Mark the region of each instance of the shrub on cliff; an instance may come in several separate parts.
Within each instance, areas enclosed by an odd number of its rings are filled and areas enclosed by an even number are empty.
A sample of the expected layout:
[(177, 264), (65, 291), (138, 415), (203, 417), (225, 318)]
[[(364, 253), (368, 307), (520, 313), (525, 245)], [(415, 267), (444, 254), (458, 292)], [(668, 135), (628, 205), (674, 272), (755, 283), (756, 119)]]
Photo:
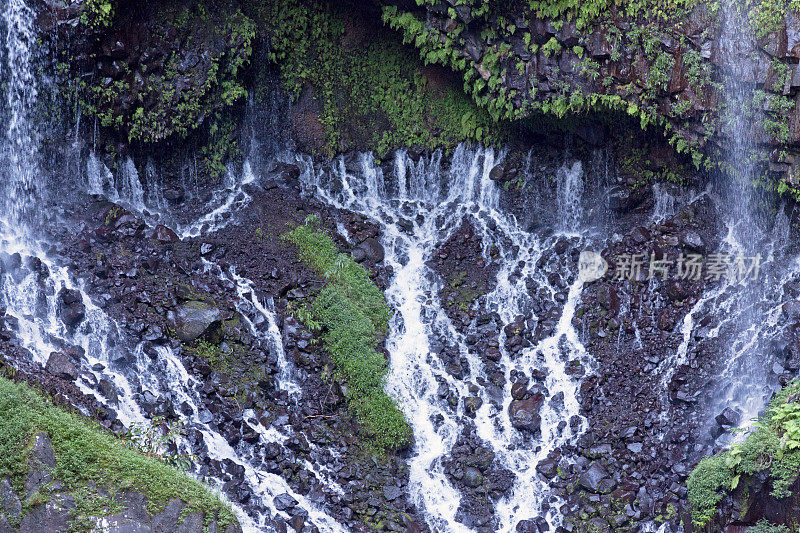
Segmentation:
[(724, 494), (734, 490), (746, 479), (757, 473), (764, 472), (770, 476), (772, 483), (772, 496), (783, 498), (790, 495), (790, 488), (800, 473), (800, 379), (795, 379), (775, 395), (765, 412), (746, 439), (725, 452), (703, 459), (692, 472), (687, 480), (688, 496), (692, 511), (692, 522), (700, 528), (712, 523), (717, 511), (717, 507)]

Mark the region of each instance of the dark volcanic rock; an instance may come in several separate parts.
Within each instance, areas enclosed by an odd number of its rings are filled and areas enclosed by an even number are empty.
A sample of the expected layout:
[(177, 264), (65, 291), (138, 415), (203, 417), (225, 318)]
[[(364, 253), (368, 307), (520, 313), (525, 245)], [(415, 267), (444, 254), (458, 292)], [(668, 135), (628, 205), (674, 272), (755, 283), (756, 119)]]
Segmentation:
[(177, 307), (174, 312), (173, 325), (179, 339), (183, 342), (191, 342), (198, 338), (209, 329), (212, 324), (219, 322), (222, 317), (220, 310), (204, 302), (196, 301), (191, 301)]
[(608, 493), (612, 491), (615, 486), (615, 483), (605, 468), (598, 462), (594, 462), (587, 471), (580, 475), (579, 482), (582, 487), (594, 493)]
[(512, 424), (516, 428), (528, 431), (534, 432), (539, 430), (541, 419), (539, 415), (539, 410), (543, 402), (544, 398), (541, 393), (535, 393), (530, 398), (523, 400), (513, 400), (509, 405), (509, 414)]
[(59, 310), (60, 316), (65, 325), (69, 327), (76, 327), (85, 317), (85, 308), (80, 291), (63, 288), (59, 294)]
[(57, 376), (70, 381), (75, 381), (78, 376), (78, 370), (76, 366), (68, 356), (61, 352), (53, 352), (48, 359), (46, 366), (46, 370), (50, 373)]
[(379, 263), (383, 261), (385, 256), (385, 252), (381, 243), (375, 238), (369, 238), (364, 240), (359, 247), (364, 252), (366, 259), (374, 263)]

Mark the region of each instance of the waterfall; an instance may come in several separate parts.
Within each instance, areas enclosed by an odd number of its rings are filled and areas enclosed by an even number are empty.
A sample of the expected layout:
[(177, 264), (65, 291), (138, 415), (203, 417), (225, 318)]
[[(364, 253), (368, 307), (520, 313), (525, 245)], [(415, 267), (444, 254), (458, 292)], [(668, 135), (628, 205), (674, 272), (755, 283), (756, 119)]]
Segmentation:
[[(114, 412), (121, 425), (146, 424), (148, 416), (139, 404), (145, 395), (151, 394), (168, 399), (175, 405), (182, 405), (184, 427), (196, 430), (208, 458), (220, 462), (229, 461), (243, 468), (245, 484), (268, 514), (254, 510), (252, 516), (233, 506), (245, 533), (252, 533), (273, 529), (267, 522), (274, 517), (288, 518), (286, 512), (276, 510), (273, 500), (277, 495), (289, 494), (307, 511), (309, 522), (324, 532), (337, 532), (345, 530), (309, 500), (291, 489), (286, 480), (266, 470), (255, 448), (233, 449), (224, 438), (214, 421), (206, 421), (200, 390), (202, 384), (188, 374), (179, 357), (167, 346), (156, 346), (157, 358), (146, 354), (144, 343), (132, 344), (119, 325), (94, 303), (81, 282), (76, 282), (67, 268), (60, 265), (45, 252), (46, 246), (35, 234), (37, 201), (45, 183), (36, 166), (38, 156), (37, 135), (31, 117), (36, 100), (36, 83), (31, 63), (34, 12), (21, 0), (9, 0), (4, 13), (7, 26), (7, 69), (10, 73), (5, 89), (9, 110), (7, 133), (2, 146), (4, 161), (0, 183), (4, 221), (0, 219), (0, 306), (17, 324), (15, 332), (34, 362), (44, 365), (51, 353), (71, 346), (80, 347), (78, 388)], [(146, 202), (155, 198), (146, 192), (133, 161), (128, 157), (116, 179), (92, 152), (86, 163), (86, 183), (88, 192), (107, 195), (132, 209), (147, 212)], [(274, 311), (252, 296), (249, 322), (256, 335), (263, 337), (282, 363), (281, 385), (297, 391), (284, 356)], [(59, 296), (65, 289), (76, 292), (85, 308), (85, 317), (70, 328), (59, 315)], [(261, 437), (261, 445), (275, 442), (281, 445), (291, 436), (263, 426), (251, 413), (245, 413), (246, 424)], [(240, 298), (252, 290), (251, 282), (232, 274), (231, 282), (237, 284)], [(100, 393), (98, 385), (101, 381), (111, 382), (115, 392), (113, 400)], [(234, 199), (241, 199), (240, 181), (231, 178), (228, 190), (235, 189)], [(201, 452), (185, 439), (178, 445), (189, 453)], [(219, 212), (228, 211), (232, 202), (224, 202)], [(213, 216), (207, 215), (201, 222), (216, 221)], [(263, 332), (257, 325), (267, 324)]]
[[(752, 257), (759, 253), (762, 260), (759, 279), (738, 281), (732, 278), (720, 288), (714, 298), (714, 305), (725, 310), (726, 314), (710, 335), (723, 334), (729, 327), (732, 331), (720, 377), (721, 388), (715, 403), (712, 416), (727, 406), (741, 410), (743, 423), (750, 424), (764, 406), (776, 384), (770, 377), (771, 368), (768, 341), (776, 332), (784, 283), (797, 276), (797, 270), (786, 263), (789, 258), (783, 257), (789, 226), (787, 218), (780, 212), (769, 222), (757, 207), (753, 182), (757, 176), (752, 156), (761, 124), (754, 109), (752, 80), (757, 67), (751, 53), (757, 48), (745, 5), (732, 1), (725, 12), (720, 43), (726, 79), (724, 87), (724, 130), (728, 138), (727, 147), (728, 179), (722, 188), (720, 205), (726, 206), (727, 234), (724, 239), (726, 250), (734, 257)], [(765, 229), (771, 223), (771, 232)]]
[(558, 214), (562, 224), (563, 230), (571, 232), (575, 232), (579, 230), (583, 213), (581, 202), (583, 190), (583, 170), (581, 161), (576, 161), (570, 166), (564, 165), (559, 169), (557, 179), (557, 192)]
[(34, 23), (34, 13), (23, 0), (9, 0), (2, 13), (7, 30), (6, 40), (5, 93), (8, 112), (5, 140), (2, 153), (3, 159), (2, 176), (0, 180), (0, 221), (3, 217), (11, 227), (19, 231), (37, 195), (38, 163), (38, 136), (31, 123), (33, 110), (37, 97), (37, 85), (32, 63), (32, 53), (35, 42)]
[[(486, 372), (483, 356), (470, 348), (464, 331), (457, 331), (445, 312), (438, 293), (442, 282), (428, 264), (437, 250), (466, 219), (472, 222), (482, 239), (485, 260), (491, 264), (491, 249), (499, 252), (496, 286), (479, 304), (484, 313), (498, 313), (503, 326), (521, 315), (536, 321), (530, 282), (552, 296), (564, 289), (551, 286), (546, 274), (536, 268), (541, 256), (550, 256), (560, 236), (545, 238), (524, 231), (512, 215), (499, 209), (499, 192), (488, 172), (504, 158), (490, 149), (470, 149), (462, 144), (455, 150), (449, 170), (441, 169), (439, 153), (414, 163), (404, 151), (396, 154), (391, 175), (387, 177), (369, 154), (363, 154), (357, 169), (349, 170), (343, 159), (328, 167), (316, 166), (309, 158), (300, 158), (305, 186), (330, 205), (363, 214), (380, 223), (387, 264), (395, 274), (386, 292), (389, 303), (397, 312), (391, 324), (387, 344), (391, 356), (387, 390), (397, 399), (413, 427), (416, 443), (410, 462), (410, 489), (413, 502), (424, 511), (430, 526), (445, 531), (471, 531), (476, 527), (462, 523), (459, 512), (462, 496), (448, 479), (442, 467), (466, 420), (462, 401), (472, 395), (470, 384), (485, 382)], [(479, 386), (482, 405), (475, 414), (477, 433), (498, 457), (499, 463), (513, 473), (515, 480), (510, 496), (498, 502), (494, 527), (497, 531), (514, 531), (518, 521), (545, 515), (552, 528), (560, 524), (559, 502), (551, 499), (547, 484), (534, 473), (536, 464), (561, 445), (572, 440), (583, 431), (577, 395), (577, 381), (565, 373), (567, 363), (580, 361), (588, 367), (592, 363), (571, 323), (584, 282), (576, 274), (568, 285), (566, 299), (552, 335), (515, 355), (505, 349), (502, 327), (498, 338), (506, 384), (499, 402), (486, 385)], [(513, 427), (508, 412), (511, 401), (511, 371), (523, 373), (533, 382), (536, 369), (546, 372), (546, 396), (541, 413), (541, 437), (534, 439)], [(572, 216), (570, 231), (579, 231), (582, 169), (580, 161), (564, 165), (563, 184), (559, 191), (559, 209)], [(468, 361), (469, 375), (460, 380), (447, 372), (438, 353), (446, 343), (455, 343), (458, 353)], [(455, 392), (460, 401), (455, 409), (436, 392), (443, 386)], [(581, 247), (583, 237), (572, 237), (571, 246)]]

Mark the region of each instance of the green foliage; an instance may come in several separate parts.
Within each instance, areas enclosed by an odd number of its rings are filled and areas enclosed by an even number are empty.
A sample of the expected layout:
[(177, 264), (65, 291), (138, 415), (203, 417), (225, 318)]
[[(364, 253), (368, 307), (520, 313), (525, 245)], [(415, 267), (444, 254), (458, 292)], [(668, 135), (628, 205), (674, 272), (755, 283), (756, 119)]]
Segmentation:
[(665, 51), (659, 51), (649, 73), (646, 84), (649, 89), (666, 90), (667, 85), (670, 80), (675, 61), (673, 56), (669, 53)]
[[(187, 7), (170, 3), (159, 4), (159, 14), (151, 36), (164, 41), (164, 50), (171, 50), (164, 59), (163, 68), (132, 72), (131, 66), (124, 62), (119, 62), (120, 75), (115, 80), (99, 77), (90, 83), (82, 80), (78, 83), (80, 103), (84, 111), (97, 117), (102, 125), (123, 132), (129, 140), (147, 143), (159, 141), (173, 135), (183, 138), (198, 127), (204, 119), (244, 98), (246, 92), (239, 78), (240, 70), (250, 59), (256, 24), (239, 10), (215, 9), (210, 15), (202, 1)], [(188, 73), (182, 65), (185, 59), (166, 36), (177, 29), (181, 32), (181, 37), (188, 43), (202, 35), (213, 35), (227, 43), (228, 47), (212, 47), (201, 51), (205, 61)], [(107, 2), (92, 0), (83, 13), (105, 13)], [(110, 25), (110, 16), (101, 19), (103, 25)]]
[(756, 424), (752, 431), (743, 442), (720, 454), (703, 459), (690, 475), (687, 484), (692, 512), (692, 520), (699, 527), (703, 527), (711, 521), (716, 513), (716, 507), (725, 491), (735, 490), (742, 478), (748, 478), (759, 472), (767, 471), (772, 479), (772, 495), (780, 499), (790, 495), (789, 489), (800, 474), (800, 391), (800, 379), (795, 379), (780, 391), (770, 403), (764, 415)]
[[(422, 64), (398, 42), (387, 35), (376, 36), (363, 46), (342, 46), (345, 31), (344, 16), (329, 5), (295, 0), (281, 0), (265, 5), (261, 16), (267, 23), (272, 46), (270, 58), (279, 64), (283, 83), (293, 99), (297, 99), (304, 85), (312, 86), (321, 108), (321, 122), (325, 137), (325, 152), (330, 155), (355, 147), (373, 149), (381, 156), (400, 146), (419, 146), (429, 149), (450, 148), (465, 140), (495, 142), (500, 140), (499, 129), (486, 111), (478, 108), (466, 95), (449, 87), (437, 88), (422, 72)], [(425, 63), (445, 63), (449, 57), (444, 49), (427, 49), (420, 54)], [(402, 19), (415, 30), (419, 28), (411, 16)], [(464, 116), (471, 117), (466, 123)]]
[(237, 124), (229, 114), (221, 112), (215, 112), (209, 121), (208, 134), (208, 140), (199, 150), (201, 164), (211, 178), (218, 181), (226, 171), (226, 163), (242, 154), (236, 136)]
[(170, 450), (179, 444), (179, 439), (185, 434), (182, 425), (177, 421), (168, 421), (162, 416), (158, 416), (145, 423), (133, 423), (126, 433), (120, 436), (128, 446), (148, 456), (159, 460), (182, 471), (189, 471), (196, 457), (188, 454), (174, 453)]
[(562, 47), (558, 40), (554, 37), (551, 37), (540, 49), (543, 54), (547, 57), (550, 57), (554, 55), (559, 53), (562, 49)]
[(48, 399), (28, 387), (0, 377), (0, 458), (0, 477), (8, 477), (17, 492), (21, 494), (28, 469), (28, 451), (31, 440), (36, 433), (45, 432), (49, 436), (56, 458), (54, 477), (64, 483), (70, 491), (84, 491), (91, 484), (111, 489), (124, 487), (136, 490), (148, 498), (148, 505), (152, 513), (160, 512), (171, 499), (181, 499), (187, 506), (187, 512), (203, 512), (207, 524), (216, 519), (223, 530), (236, 520), (230, 508), (208, 487), (159, 459), (149, 457), (102, 429), (97, 423), (54, 406)]
[(752, 26), (756, 31), (757, 37), (763, 37), (768, 34), (780, 30), (783, 26), (785, 17), (788, 12), (800, 13), (800, 0), (750, 0), (742, 6), (748, 15)]
[(733, 474), (726, 464), (727, 452), (719, 455), (703, 458), (687, 479), (687, 486), (689, 493), (688, 499), (692, 510), (692, 522), (698, 527), (703, 527), (712, 521), (716, 513), (718, 503), (722, 498), (724, 490), (729, 489), (733, 478)]
[(775, 525), (771, 524), (768, 520), (762, 519), (754, 526), (747, 529), (747, 533), (791, 533), (791, 529), (789, 527), (782, 525)]
[(385, 449), (399, 449), (411, 442), (411, 430), (403, 414), (385, 391), (386, 360), (376, 349), (378, 337), (387, 331), (390, 312), (383, 294), (370, 278), (366, 270), (347, 255), (339, 253), (331, 237), (317, 227), (314, 220), (309, 220), (306, 224), (298, 226), (283, 236), (297, 247), (300, 259), (326, 279), (327, 283), (315, 298), (311, 306), (313, 318), (306, 316), (305, 320), (324, 330), (323, 341), (334, 367), (334, 377), (346, 383), (346, 396), (350, 407), (365, 432), (372, 437), (377, 445)]
[(113, 2), (108, 0), (85, 0), (80, 17), (80, 23), (96, 30), (97, 29), (110, 26), (114, 17), (115, 7)]

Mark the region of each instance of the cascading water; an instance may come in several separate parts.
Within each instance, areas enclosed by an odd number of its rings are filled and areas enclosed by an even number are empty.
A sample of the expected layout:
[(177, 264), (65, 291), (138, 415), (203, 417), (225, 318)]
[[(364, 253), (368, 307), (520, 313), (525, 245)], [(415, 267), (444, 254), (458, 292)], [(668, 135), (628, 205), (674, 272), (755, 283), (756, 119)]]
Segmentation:
[[(7, 69), (9, 73), (6, 94), (9, 112), (7, 132), (3, 144), (3, 163), (0, 187), (4, 215), (0, 225), (0, 305), (16, 324), (16, 334), (34, 362), (44, 365), (52, 352), (69, 347), (80, 348), (80, 376), (77, 383), (81, 390), (114, 412), (122, 425), (147, 424), (147, 417), (139, 403), (146, 394), (156, 394), (171, 400), (174, 405), (182, 405), (184, 426), (199, 431), (200, 445), (212, 460), (231, 461), (244, 469), (244, 482), (274, 516), (286, 515), (276, 509), (272, 498), (287, 493), (308, 511), (308, 520), (322, 531), (342, 531), (341, 527), (312, 503), (292, 490), (284, 479), (263, 469), (262, 459), (246, 449), (234, 450), (222, 436), (214, 423), (201, 420), (204, 408), (198, 390), (200, 384), (187, 373), (180, 360), (168, 346), (156, 346), (157, 357), (147, 355), (144, 345), (130, 346), (121, 328), (93, 302), (80, 283), (75, 283), (67, 268), (58, 265), (44, 250), (45, 246), (34, 237), (35, 220), (31, 220), (42, 185), (37, 170), (38, 147), (31, 115), (36, 99), (36, 80), (32, 73), (31, 54), (35, 36), (32, 29), (34, 13), (22, 0), (10, 0), (3, 13), (7, 27)], [(116, 184), (113, 174), (91, 153), (87, 165), (88, 191), (97, 194), (107, 194), (135, 209), (145, 210), (148, 198), (132, 161), (127, 160)], [(256, 300), (252, 300), (255, 314), (251, 325), (272, 349), (282, 353), (275, 314)], [(63, 290), (77, 291), (85, 308), (85, 316), (77, 325), (67, 326), (60, 316), (58, 299)], [(244, 532), (269, 531), (265, 514), (249, 515), (236, 507)], [(246, 422), (262, 439), (263, 443), (283, 442), (287, 437), (264, 427), (250, 414), (245, 413)], [(114, 395), (98, 393), (98, 383), (105, 380), (113, 384)], [(242, 295), (251, 288), (248, 281), (235, 276)], [(281, 377), (283, 385), (295, 391), (286, 369)], [(181, 444), (191, 453), (200, 452), (185, 440)], [(207, 216), (201, 223), (213, 223), (217, 218)], [(256, 324), (267, 324), (266, 331), (260, 332)], [(232, 202), (222, 202), (226, 211)]]
[[(413, 500), (425, 513), (432, 528), (450, 531), (472, 530), (459, 517), (460, 494), (449, 481), (441, 466), (456, 442), (465, 414), (461, 400), (455, 409), (437, 393), (443, 384), (463, 399), (473, 394), (469, 385), (487, 382), (481, 355), (469, 349), (464, 332), (456, 330), (439, 300), (440, 281), (429, 265), (434, 253), (465, 220), (471, 221), (483, 239), (484, 258), (491, 263), (491, 249), (498, 253), (497, 287), (483, 299), (482, 306), (487, 313), (498, 313), (502, 324), (512, 323), (519, 315), (536, 320), (530, 283), (555, 300), (564, 287), (553, 287), (544, 272), (537, 271), (537, 263), (543, 254), (551, 255), (560, 235), (544, 238), (522, 230), (512, 215), (500, 211), (498, 187), (489, 178), (490, 170), (504, 157), (491, 150), (472, 150), (462, 145), (454, 152), (449, 170), (442, 170), (440, 156), (414, 162), (403, 152), (396, 154), (392, 176), (386, 177), (369, 154), (362, 155), (358, 169), (350, 171), (342, 158), (331, 168), (315, 167), (310, 159), (300, 159), (305, 186), (333, 206), (361, 213), (379, 222), (383, 232), (382, 242), (394, 277), (385, 294), (397, 313), (391, 325), (387, 344), (392, 358), (387, 390), (398, 399), (414, 430), (416, 445), (410, 464), (410, 486)], [(496, 506), (497, 530), (513, 531), (519, 521), (545, 515), (552, 526), (559, 524), (558, 501), (550, 501), (548, 487), (535, 473), (535, 465), (554, 449), (581, 433), (576, 381), (565, 373), (567, 362), (580, 362), (588, 366), (592, 364), (571, 323), (584, 281), (575, 271), (552, 335), (516, 355), (502, 348), (501, 363), (507, 380), (500, 402), (493, 398), (488, 386), (479, 387), (483, 406), (474, 414), (478, 434), (516, 478), (512, 493)], [(535, 443), (512, 426), (508, 411), (511, 400), (510, 374), (516, 370), (532, 379), (534, 369), (546, 372), (546, 399), (542, 408), (541, 438)], [(580, 231), (582, 170), (580, 162), (568, 163), (559, 174), (559, 197), (570, 231)], [(460, 380), (447, 373), (437, 354), (447, 342), (455, 343), (457, 351), (468, 360), (469, 375)], [(573, 237), (569, 244), (577, 249), (587, 242), (581, 237)], [(503, 332), (498, 345), (504, 346)]]
[(725, 247), (732, 257), (759, 257), (760, 263), (756, 279), (730, 279), (713, 298), (714, 305), (723, 311), (723, 318), (708, 336), (729, 335), (728, 350), (720, 375), (721, 389), (717, 397), (714, 412), (733, 406), (741, 411), (743, 423), (749, 424), (763, 407), (776, 386), (770, 375), (772, 367), (769, 354), (769, 340), (776, 335), (784, 285), (798, 275), (797, 262), (787, 255), (789, 232), (788, 218), (780, 210), (771, 221), (757, 204), (753, 183), (755, 172), (751, 156), (760, 125), (753, 107), (753, 88), (751, 83), (757, 67), (751, 56), (755, 40), (744, 4), (731, 2), (723, 23), (720, 47), (726, 72), (724, 130), (728, 137), (728, 160), (729, 178), (722, 187), (720, 204), (727, 207)]
[(33, 72), (32, 57), (35, 35), (33, 28), (34, 13), (23, 0), (10, 0), (4, 8), (3, 17), (7, 29), (6, 42), (6, 71), (5, 93), (8, 115), (3, 149), (2, 176), (0, 180), (1, 205), (0, 220), (5, 219), (16, 231), (23, 231), (22, 223), (33, 206), (30, 201), (36, 199), (38, 142), (36, 130), (32, 127), (30, 114), (37, 99), (37, 83)]
[[(552, 530), (563, 524), (562, 503), (535, 468), (558, 449), (576, 443), (588, 424), (582, 415), (576, 367), (589, 375), (596, 367), (584, 344), (587, 325), (576, 331), (576, 313), (587, 281), (576, 265), (577, 252), (603, 246), (594, 226), (610, 216), (605, 203), (585, 201), (595, 187), (609, 185), (584, 178), (596, 164), (608, 167), (608, 153), (597, 149), (589, 162), (566, 157), (555, 173), (555, 204), (543, 210), (555, 220), (518, 220), (502, 202), (501, 185), (489, 178), (507, 154), (460, 145), (448, 162), (439, 154), (416, 160), (400, 150), (388, 172), (366, 153), (353, 165), (343, 158), (328, 166), (298, 155), (304, 187), (329, 205), (361, 214), (379, 223), (386, 265), (393, 275), (385, 295), (395, 312), (387, 342), (391, 362), (387, 388), (403, 409), (414, 430), (415, 447), (410, 454), (410, 498), (434, 531), (470, 531), (481, 528), (513, 532), (521, 521), (538, 519)], [(145, 395), (160, 397), (181, 408), (184, 424), (196, 436), (181, 443), (182, 448), (217, 463), (228, 462), (242, 469), (245, 489), (255, 497), (249, 513), (236, 509), (246, 532), (270, 530), (273, 516), (290, 517), (273, 500), (286, 493), (308, 512), (307, 522), (324, 531), (345, 531), (332, 516), (264, 464), (263, 444), (284, 444), (295, 436), (290, 424), (265, 427), (251, 408), (243, 411), (243, 423), (258, 436), (258, 445), (230, 444), (204, 403), (199, 381), (170, 346), (132, 342), (124, 327), (108, 316), (41, 239), (34, 214), (45, 188), (37, 170), (37, 132), (31, 117), (38, 90), (32, 66), (33, 13), (23, 0), (9, 0), (3, 13), (7, 31), (7, 122), (0, 187), (0, 305), (15, 320), (17, 336), (34, 361), (44, 365), (50, 353), (69, 347), (80, 347), (79, 389), (114, 411), (122, 425), (146, 424), (150, 413), (142, 406)], [(654, 369), (665, 392), (660, 421), (669, 426), (670, 402), (666, 392), (677, 371), (701, 342), (718, 340), (724, 351), (719, 390), (710, 411), (715, 414), (728, 405), (740, 408), (746, 421), (758, 412), (772, 388), (766, 346), (779, 329), (785, 286), (800, 277), (800, 262), (783, 252), (788, 240), (788, 217), (780, 213), (766, 232), (755, 213), (750, 185), (749, 142), (753, 126), (744, 110), (751, 96), (746, 83), (727, 87), (731, 165), (739, 178), (709, 196), (719, 205), (733, 207), (722, 217), (727, 230), (721, 250), (734, 256), (761, 254), (760, 276), (753, 280), (727, 279), (705, 291), (673, 331), (680, 340), (678, 348)], [(129, 157), (113, 173), (92, 150), (84, 161), (86, 190), (140, 213), (150, 226), (164, 223), (189, 242), (225, 227), (252, 201), (250, 187), (262, 181), (261, 171), (278, 158), (273, 136), (256, 135), (252, 99), (247, 107), (251, 134), (241, 169), (230, 167), (213, 193), (203, 197), (192, 172), (186, 172), (182, 184), (194, 214), (179, 213), (164, 197), (160, 172), (151, 162), (139, 169)], [(277, 392), (295, 406), (304, 392), (283, 344), (272, 300), (257, 293), (256, 284), (238, 275), (235, 268), (206, 259), (199, 275), (222, 283), (236, 298), (236, 309), (261, 349), (277, 359)], [(442, 295), (446, 282), (434, 266), (437, 255), (466, 222), (479, 235), (483, 264), (492, 272), (489, 290), (471, 304), (476, 314), (465, 327), (457, 327)], [(463, 509), (469, 495), (455, 484), (447, 466), (467, 427), (475, 434), (513, 481), (492, 503), (493, 522), (480, 524)], [(748, 80), (746, 23), (739, 12), (726, 18), (723, 43), (732, 80)], [(542, 401), (536, 406), (537, 430), (522, 429), (511, 414), (518, 400), (511, 388), (520, 381), (531, 385)], [(661, 224), (697, 198), (656, 185), (651, 224)], [(348, 495), (328, 465), (304, 459), (304, 468), (329, 494)], [(60, 315), (58, 298), (66, 290), (78, 293), (87, 315), (77, 325), (67, 326)], [(471, 340), (494, 327), (488, 335), (497, 351), (493, 368)], [(647, 316), (632, 319), (633, 345), (645, 349), (638, 323)], [(531, 177), (536, 156), (529, 152), (520, 181)], [(516, 326), (543, 334), (516, 339)], [(113, 400), (97, 385), (105, 381), (114, 384)], [(338, 230), (349, 242), (357, 240), (340, 220)], [(445, 357), (458, 359), (463, 373), (450, 370)], [(631, 312), (631, 294), (621, 301), (621, 315)], [(310, 458), (331, 452), (311, 444)], [(270, 113), (269, 129), (279, 127), (279, 113)], [(653, 295), (658, 282), (650, 281), (644, 290)], [(558, 466), (573, 466), (568, 452)], [(211, 474), (208, 468), (199, 467), (197, 475)], [(624, 325), (619, 321), (618, 350)], [(713, 318), (699, 326), (699, 316)]]

